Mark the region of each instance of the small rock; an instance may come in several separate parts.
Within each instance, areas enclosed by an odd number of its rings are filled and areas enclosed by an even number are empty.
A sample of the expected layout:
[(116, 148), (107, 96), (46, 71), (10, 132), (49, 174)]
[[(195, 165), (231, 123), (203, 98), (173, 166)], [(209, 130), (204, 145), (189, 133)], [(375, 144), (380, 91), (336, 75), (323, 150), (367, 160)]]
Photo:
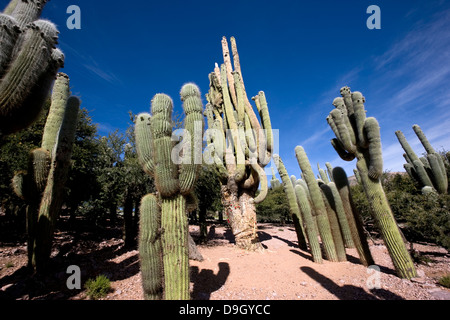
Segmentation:
[(422, 284), (426, 283), (426, 279), (419, 277), (415, 277), (417, 278), (411, 278), (411, 281), (415, 283), (419, 283)]

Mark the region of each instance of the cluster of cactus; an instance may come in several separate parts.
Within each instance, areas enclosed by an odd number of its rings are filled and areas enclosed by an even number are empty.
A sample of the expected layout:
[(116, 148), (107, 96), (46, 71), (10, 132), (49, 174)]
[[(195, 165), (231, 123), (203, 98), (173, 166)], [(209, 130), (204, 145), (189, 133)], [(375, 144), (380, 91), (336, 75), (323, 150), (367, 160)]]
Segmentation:
[(54, 24), (46, 20), (37, 20), (47, 0), (12, 0), (0, 16), (0, 137), (22, 130), (32, 124), (38, 117), (47, 98), (58, 71), (64, 64), (64, 56), (60, 49), (56, 48), (59, 33)]
[(179, 144), (183, 144), (182, 155), (174, 151), (178, 149), (172, 137), (172, 118), (173, 102), (171, 98), (164, 94), (156, 94), (151, 101), (151, 113), (140, 113), (135, 119), (135, 135), (138, 158), (145, 172), (154, 178), (157, 194), (148, 194), (142, 198), (140, 208), (140, 218), (139, 251), (142, 275), (143, 288), (146, 299), (164, 299), (168, 300), (189, 299), (189, 254), (188, 245), (189, 237), (187, 212), (190, 200), (196, 198), (192, 194), (202, 162), (201, 145), (204, 126), (203, 115), (203, 108), (199, 89), (195, 84), (189, 83), (183, 86), (180, 93), (185, 115), (185, 135)]
[[(214, 71), (209, 74), (210, 88), (206, 97), (208, 102), (205, 109), (205, 114), (208, 124), (208, 144), (206, 153), (209, 157), (211, 163), (215, 163), (221, 173), (222, 185), (222, 202), (236, 240), (237, 246), (251, 250), (258, 249), (260, 245), (256, 231), (256, 219), (255, 204), (264, 200), (268, 191), (268, 182), (264, 167), (270, 162), (274, 141), (265, 93), (261, 91), (252, 99), (255, 103), (260, 116), (261, 123), (256, 115), (246, 93), (235, 39), (230, 37), (233, 59), (233, 66), (227, 40), (224, 36), (222, 42), (222, 47), (224, 62), (220, 67), (216, 64)], [(259, 185), (260, 191), (259, 195), (255, 196)]]
[(70, 166), (73, 144), (75, 137), (80, 101), (77, 97), (70, 95), (69, 78), (65, 73), (59, 73), (53, 88), (51, 104), (45, 125), (40, 149), (35, 149), (30, 152), (27, 171), (17, 172), (12, 181), (12, 186), (17, 195), (27, 201), (28, 205), (27, 223), (29, 264), (39, 272), (44, 271), (50, 256), (53, 231), (62, 205), (64, 188)]
[[(360, 217), (352, 201), (349, 189), (347, 176), (342, 168), (338, 167), (333, 169), (330, 163), (327, 163), (328, 175), (319, 167), (318, 179), (314, 178), (314, 174), (304, 149), (300, 146), (296, 146), (295, 153), (302, 172), (302, 179), (297, 179), (294, 175), (289, 179), (283, 163), (278, 155), (274, 155), (274, 159), (283, 182), (284, 189), (288, 198), (291, 211), (297, 215), (308, 243), (314, 262), (321, 263), (323, 258), (319, 240), (320, 236), (326, 258), (331, 261), (347, 261), (345, 248), (356, 248), (362, 263), (367, 266), (374, 263), (364, 234)], [(300, 248), (305, 247), (304, 243), (299, 241)]]
[(410, 278), (416, 276), (416, 270), (388, 202), (380, 180), (383, 170), (383, 163), (379, 123), (374, 117), (366, 117), (366, 112), (364, 107), (365, 99), (360, 92), (351, 92), (349, 87), (342, 87), (341, 92), (341, 97), (334, 99), (333, 104), (336, 108), (327, 116), (327, 121), (336, 136), (331, 142), (332, 145), (341, 158), (346, 161), (351, 161), (356, 158), (357, 162), (356, 166), (359, 173), (360, 180), (368, 200), (371, 213), (378, 226), (398, 275), (403, 278)]
[(413, 125), (413, 129), (426, 151), (426, 156), (418, 157), (407, 141), (403, 133), (399, 130), (395, 132), (396, 135), (401, 145), (405, 152), (403, 155), (407, 163), (404, 166), (405, 170), (421, 189), (423, 193), (432, 192), (437, 192), (441, 194), (446, 194), (448, 191), (448, 181), (445, 163), (443, 158), (431, 145), (423, 132), (417, 124)]

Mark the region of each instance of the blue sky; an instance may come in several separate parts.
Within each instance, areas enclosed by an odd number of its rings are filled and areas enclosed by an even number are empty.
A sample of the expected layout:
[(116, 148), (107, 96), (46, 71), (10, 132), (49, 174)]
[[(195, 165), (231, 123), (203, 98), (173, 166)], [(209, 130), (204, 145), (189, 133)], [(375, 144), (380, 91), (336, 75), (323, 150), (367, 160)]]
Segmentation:
[[(208, 91), (208, 74), (213, 70), (215, 62), (222, 63), (221, 36), (236, 36), (247, 93), (252, 96), (263, 90), (267, 97), (273, 128), (279, 129), (280, 141), (279, 152), (290, 174), (299, 176), (300, 172), (294, 153), (295, 146), (303, 145), (316, 172), (317, 161), (323, 167), (328, 160), (334, 166), (343, 166), (350, 176), (356, 163), (342, 161), (328, 142), (334, 137), (325, 119), (333, 107), (331, 103), (343, 85), (349, 85), (353, 91), (361, 91), (366, 98), (367, 115), (376, 117), (380, 122), (385, 170), (403, 171), (403, 152), (393, 132), (401, 129), (417, 153), (424, 152), (412, 129), (412, 124), (419, 124), (435, 148), (450, 150), (450, 1), (378, 1), (284, 1), (249, 0), (213, 1), (135, 1), (127, 3), (119, 1), (52, 0), (46, 6), (42, 16), (56, 23), (61, 33), (59, 46), (67, 56), (64, 71), (70, 76), (73, 94), (80, 96), (84, 106), (89, 110), (102, 135), (117, 129), (124, 131), (129, 124), (128, 110), (137, 113), (149, 110), (151, 97), (158, 92), (168, 93), (174, 99), (177, 109), (181, 110), (178, 91), (185, 82), (195, 82), (204, 94)], [(66, 27), (67, 7), (74, 4), (81, 8), (81, 30), (70, 30)], [(381, 8), (381, 30), (370, 30), (366, 27), (367, 7), (374, 4)]]

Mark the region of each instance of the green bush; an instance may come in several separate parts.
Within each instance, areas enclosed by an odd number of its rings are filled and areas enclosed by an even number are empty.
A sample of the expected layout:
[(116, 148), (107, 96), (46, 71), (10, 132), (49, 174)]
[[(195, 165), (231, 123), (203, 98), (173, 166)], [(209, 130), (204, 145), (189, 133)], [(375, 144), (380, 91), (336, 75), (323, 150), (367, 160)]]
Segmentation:
[(88, 279), (85, 284), (85, 289), (86, 287), (88, 297), (94, 300), (96, 300), (100, 298), (105, 297), (111, 289), (111, 287), (110, 280), (104, 275), (100, 275), (93, 279)]
[(269, 189), (268, 193), (264, 201), (256, 205), (257, 217), (258, 221), (263, 222), (277, 222), (284, 223), (289, 221), (290, 213), (289, 205), (287, 199), (287, 198), (282, 186), (274, 189)]
[(450, 275), (446, 275), (446, 276), (441, 277), (438, 282), (441, 285), (447, 288), (450, 288)]
[[(414, 183), (408, 175), (400, 174), (392, 175), (385, 173), (383, 177), (383, 184), (387, 198), (393, 213), (403, 233), (408, 241), (423, 241), (433, 243), (441, 246), (450, 250), (450, 195), (433, 193), (423, 194), (415, 187)], [(372, 221), (369, 212), (367, 201), (361, 187), (358, 185), (352, 187), (352, 195), (356, 205), (359, 209), (368, 229), (368, 225)]]

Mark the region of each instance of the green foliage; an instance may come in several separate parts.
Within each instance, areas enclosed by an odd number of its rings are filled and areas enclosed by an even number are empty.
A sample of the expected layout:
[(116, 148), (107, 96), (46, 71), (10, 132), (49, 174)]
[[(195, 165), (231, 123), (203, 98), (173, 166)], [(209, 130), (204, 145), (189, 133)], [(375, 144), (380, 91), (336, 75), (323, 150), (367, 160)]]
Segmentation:
[(446, 275), (442, 277), (438, 280), (438, 282), (439, 284), (447, 288), (450, 288), (450, 275)]
[(269, 189), (268, 193), (265, 199), (260, 203), (256, 205), (256, 209), (258, 221), (263, 222), (276, 222), (285, 223), (290, 221), (290, 215), (291, 217), (289, 206), (286, 195), (281, 185), (280, 187)]
[(88, 297), (94, 300), (96, 300), (105, 297), (111, 290), (111, 284), (109, 279), (104, 275), (100, 275), (93, 279), (91, 278), (86, 281), (85, 285), (86, 293)]
[[(385, 173), (382, 180), (388, 201), (389, 201), (391, 209), (403, 233), (408, 241), (421, 241), (430, 242), (444, 247), (450, 250), (450, 196), (447, 194), (440, 194), (434, 193), (424, 194), (416, 188), (415, 182), (407, 175), (403, 174), (390, 175)], [(373, 222), (369, 213), (369, 207), (360, 185), (352, 186), (352, 194), (355, 204), (360, 211), (365, 223), (366, 227), (370, 232)]]

